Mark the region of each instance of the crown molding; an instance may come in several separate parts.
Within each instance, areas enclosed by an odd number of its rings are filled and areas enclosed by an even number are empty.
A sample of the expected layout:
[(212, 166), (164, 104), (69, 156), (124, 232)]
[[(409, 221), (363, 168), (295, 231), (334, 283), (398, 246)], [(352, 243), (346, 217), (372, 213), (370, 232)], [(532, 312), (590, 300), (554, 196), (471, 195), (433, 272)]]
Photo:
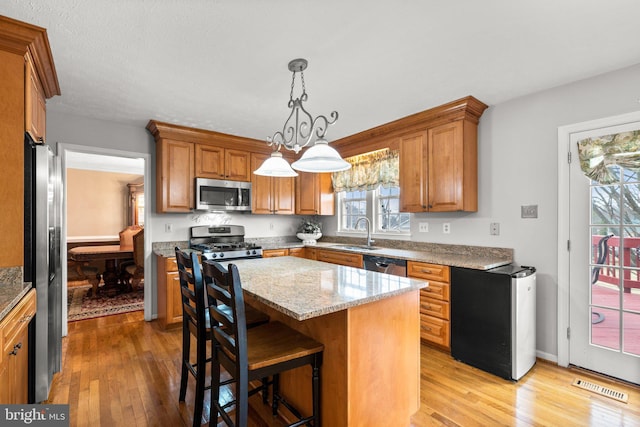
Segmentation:
[(42, 85), (45, 96), (48, 98), (61, 94), (56, 71), (47, 35), (46, 29), (6, 17), (0, 15), (0, 49), (23, 56), (29, 54), (33, 61), (35, 70)]
[(330, 145), (337, 150), (344, 156), (351, 156), (394, 145), (394, 139), (405, 134), (414, 132), (458, 120), (463, 120), (477, 125), (482, 114), (488, 106), (472, 96), (468, 96), (440, 106), (410, 115), (331, 142)]

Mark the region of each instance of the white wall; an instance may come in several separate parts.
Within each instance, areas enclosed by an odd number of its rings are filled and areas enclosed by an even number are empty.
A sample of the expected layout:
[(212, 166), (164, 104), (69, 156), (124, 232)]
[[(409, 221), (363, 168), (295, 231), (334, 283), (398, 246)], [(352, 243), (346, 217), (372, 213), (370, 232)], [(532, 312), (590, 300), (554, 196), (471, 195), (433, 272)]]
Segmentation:
[[(478, 213), (424, 214), (412, 214), (412, 239), (417, 241), (515, 248), (515, 263), (535, 266), (538, 271), (537, 347), (540, 352), (553, 356), (557, 354), (556, 320), (557, 308), (557, 130), (559, 126), (640, 110), (640, 65), (628, 68), (491, 106), (484, 113), (479, 126), (479, 207)], [(48, 134), (50, 139), (69, 143), (111, 147), (124, 150), (153, 152), (153, 140), (142, 124), (139, 128), (82, 118), (60, 115), (50, 112), (48, 116)], [(185, 240), (188, 229), (195, 221), (189, 216), (174, 214), (159, 215), (154, 213), (150, 221), (155, 241)], [(287, 218), (271, 216), (241, 215), (236, 218), (247, 227), (247, 237), (264, 237), (286, 232), (297, 224), (297, 217)], [(520, 205), (538, 204), (538, 219), (520, 219)], [(335, 234), (335, 219), (324, 219), (324, 234)], [(490, 222), (500, 222), (500, 236), (489, 236)], [(417, 228), (420, 221), (430, 222), (430, 233), (418, 233)], [(443, 221), (451, 223), (451, 234), (445, 235), (441, 231)], [(169, 221), (175, 226), (173, 233), (164, 233), (164, 224)], [(150, 195), (155, 193), (154, 188), (148, 190)]]

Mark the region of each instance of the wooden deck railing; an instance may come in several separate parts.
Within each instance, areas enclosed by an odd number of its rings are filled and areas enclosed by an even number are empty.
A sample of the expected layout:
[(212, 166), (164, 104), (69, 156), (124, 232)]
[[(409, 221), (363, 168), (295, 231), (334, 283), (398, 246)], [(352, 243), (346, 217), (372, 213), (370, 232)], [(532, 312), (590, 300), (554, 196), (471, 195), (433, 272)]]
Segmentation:
[[(621, 239), (617, 236), (612, 236), (607, 242), (608, 250), (608, 254), (601, 267), (598, 280), (607, 283), (620, 286), (620, 260), (622, 259), (623, 282), (624, 292), (630, 292), (631, 288), (640, 288), (640, 271), (633, 268), (640, 268), (640, 237), (625, 237), (623, 240), (623, 248), (620, 243)], [(598, 245), (601, 239), (606, 236), (596, 235), (592, 235), (592, 246), (593, 262), (597, 264), (598, 254)]]

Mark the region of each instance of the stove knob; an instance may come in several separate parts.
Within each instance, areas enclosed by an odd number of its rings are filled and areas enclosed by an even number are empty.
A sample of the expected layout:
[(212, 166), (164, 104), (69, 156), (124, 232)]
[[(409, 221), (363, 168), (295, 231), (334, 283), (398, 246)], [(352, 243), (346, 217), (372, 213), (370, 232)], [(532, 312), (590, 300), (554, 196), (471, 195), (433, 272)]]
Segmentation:
[(220, 253), (219, 256), (221, 258), (225, 257), (224, 256), (224, 253)]
[(218, 254), (215, 253), (211, 254), (212, 259), (213, 258), (216, 258), (218, 256), (216, 255)]
[(256, 250), (253, 250), (252, 253), (254, 255), (258, 254), (257, 253)]
[(247, 250), (246, 253), (246, 255), (251, 255), (251, 251)]

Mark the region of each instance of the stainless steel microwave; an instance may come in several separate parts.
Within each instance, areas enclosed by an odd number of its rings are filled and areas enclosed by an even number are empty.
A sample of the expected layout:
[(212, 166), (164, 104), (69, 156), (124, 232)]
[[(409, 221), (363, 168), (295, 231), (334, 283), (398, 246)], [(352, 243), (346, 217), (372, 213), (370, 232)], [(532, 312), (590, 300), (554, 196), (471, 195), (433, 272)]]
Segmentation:
[(196, 178), (196, 210), (203, 210), (243, 211), (251, 211), (251, 183), (238, 181), (208, 179), (202, 178)]

